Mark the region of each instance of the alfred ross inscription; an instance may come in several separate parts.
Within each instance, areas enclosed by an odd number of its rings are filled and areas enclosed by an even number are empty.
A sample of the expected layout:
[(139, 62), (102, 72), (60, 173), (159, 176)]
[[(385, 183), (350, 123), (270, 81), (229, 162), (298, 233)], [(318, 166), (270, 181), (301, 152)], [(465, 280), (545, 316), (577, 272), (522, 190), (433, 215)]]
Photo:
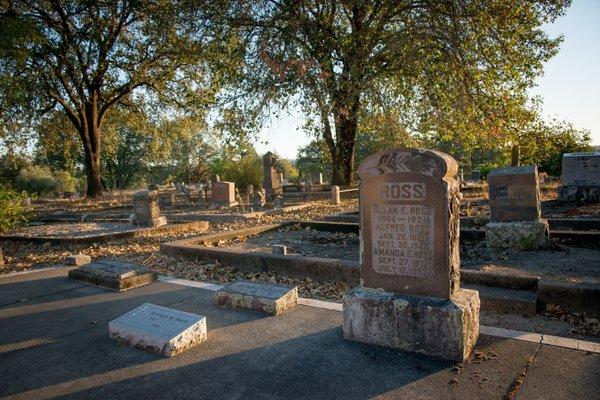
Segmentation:
[(425, 277), (433, 275), (433, 209), (427, 206), (413, 205), (373, 205), (372, 214), (372, 231), (374, 239), (372, 248), (373, 260), (373, 267), (378, 273)]

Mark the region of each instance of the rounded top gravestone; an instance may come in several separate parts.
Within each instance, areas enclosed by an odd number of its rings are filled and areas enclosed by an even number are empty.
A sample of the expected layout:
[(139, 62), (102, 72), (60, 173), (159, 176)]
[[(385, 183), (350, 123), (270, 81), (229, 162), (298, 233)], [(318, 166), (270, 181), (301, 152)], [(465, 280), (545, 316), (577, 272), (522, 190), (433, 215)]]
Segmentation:
[(459, 227), (459, 184), (456, 178), (458, 164), (452, 157), (441, 152), (424, 149), (395, 149), (378, 152), (368, 157), (360, 164), (358, 172), (360, 177), (361, 273), (364, 286), (402, 294), (450, 298), (459, 288), (459, 268), (460, 264), (458, 243)]

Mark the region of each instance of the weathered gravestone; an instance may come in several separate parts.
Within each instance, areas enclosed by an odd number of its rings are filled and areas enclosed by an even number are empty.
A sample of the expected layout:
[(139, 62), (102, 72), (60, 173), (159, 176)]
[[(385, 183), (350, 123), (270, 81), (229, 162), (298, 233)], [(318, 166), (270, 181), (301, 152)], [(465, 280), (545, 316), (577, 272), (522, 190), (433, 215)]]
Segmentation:
[(263, 208), (266, 202), (264, 191), (261, 189), (262, 190), (255, 191), (253, 197), (253, 201), (252, 206), (254, 210), (259, 210)]
[(479, 170), (472, 170), (470, 175), (470, 179), (471, 181), (475, 181), (477, 182), (481, 180), (481, 174)]
[(486, 238), (489, 245), (498, 248), (508, 248), (528, 250), (546, 246), (548, 242), (548, 222), (541, 218), (540, 196), (536, 165), (529, 166), (499, 168), (491, 170), (488, 176), (490, 216), (491, 221), (486, 226)]
[(166, 217), (162, 216), (158, 204), (157, 198), (158, 196), (157, 191), (141, 191), (133, 194), (134, 218), (133, 223), (140, 226), (153, 227), (161, 226), (167, 223)]
[(274, 208), (277, 209), (282, 209), (284, 206), (284, 197), (282, 196), (276, 196), (274, 200)]
[(215, 304), (228, 307), (241, 308), (246, 308), (271, 314), (277, 315), (296, 306), (298, 299), (298, 294), (297, 287), (240, 280), (230, 283), (215, 293), (214, 300)]
[(66, 265), (73, 266), (78, 266), (78, 267), (83, 265), (88, 264), (91, 262), (91, 257), (88, 255), (80, 253), (76, 254), (74, 254), (67, 256), (65, 261)]
[(278, 195), (282, 194), (282, 188), (281, 183), (279, 178), (279, 174), (276, 168), (277, 160), (276, 156), (270, 152), (266, 152), (263, 157), (263, 170), (264, 174), (263, 181), (263, 185), (267, 199), (267, 200), (271, 201)]
[(343, 329), (345, 338), (456, 360), (464, 360), (474, 347), (479, 331), (479, 296), (476, 291), (460, 289), (459, 230), (459, 184), (456, 178), (457, 164), (453, 158), (441, 152), (421, 149), (399, 149), (379, 152), (366, 158), (359, 167), (361, 244), (360, 261), (362, 285), (345, 294), (343, 302)]
[(227, 207), (231, 207), (238, 204), (235, 198), (235, 184), (232, 182), (218, 181), (220, 182), (214, 182), (212, 186), (212, 197), (215, 204)]
[(558, 189), (558, 200), (565, 201), (600, 202), (600, 152), (589, 152), (587, 153), (564, 153), (562, 161), (562, 184)]
[(109, 323), (109, 337), (127, 345), (145, 349), (169, 357), (179, 354), (207, 340), (206, 318), (203, 316), (146, 303), (134, 309)]
[(104, 287), (108, 289), (119, 291), (127, 290), (153, 282), (157, 280), (158, 275), (143, 266), (115, 260), (99, 260), (82, 266), (69, 271), (68, 275), (72, 279), (78, 280)]
[(331, 186), (331, 203), (335, 205), (337, 205), (341, 204), (340, 194), (340, 190), (339, 186), (334, 186)]

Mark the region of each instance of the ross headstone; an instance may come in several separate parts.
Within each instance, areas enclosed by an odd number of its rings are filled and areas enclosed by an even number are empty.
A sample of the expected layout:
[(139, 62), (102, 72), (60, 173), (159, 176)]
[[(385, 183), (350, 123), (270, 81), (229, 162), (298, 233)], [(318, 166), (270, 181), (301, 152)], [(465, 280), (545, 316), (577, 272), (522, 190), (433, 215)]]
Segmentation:
[(331, 200), (332, 204), (339, 205), (341, 204), (340, 194), (340, 190), (339, 186), (331, 186)]
[(470, 180), (473, 181), (480, 181), (481, 179), (481, 174), (479, 170), (472, 170), (470, 176)]
[(283, 255), (287, 255), (287, 249), (285, 245), (273, 245), (272, 248), (272, 253), (274, 254)]
[(493, 169), (488, 176), (490, 216), (490, 221), (485, 227), (487, 243), (492, 247), (499, 248), (506, 248), (518, 250), (531, 250), (546, 246), (548, 242), (548, 224), (546, 220), (541, 218), (540, 195), (537, 168), (534, 164), (529, 166), (508, 167)]
[(91, 257), (88, 255), (83, 254), (79, 253), (80, 254), (70, 255), (66, 258), (66, 265), (73, 266), (80, 266), (91, 263)]
[(539, 219), (541, 215), (540, 203), (539, 186), (537, 178), (537, 168), (534, 164), (529, 166), (508, 167), (492, 169), (488, 175), (489, 197), (489, 201), (491, 220), (499, 222), (532, 221)]
[(562, 184), (558, 189), (558, 199), (564, 201), (600, 202), (600, 152), (588, 152), (586, 153), (564, 153), (562, 161)]
[(133, 224), (136, 225), (150, 227), (157, 227), (167, 224), (166, 217), (162, 216), (159, 208), (157, 199), (158, 195), (156, 191), (141, 191), (133, 194), (134, 218)]
[(238, 204), (235, 198), (235, 184), (232, 182), (228, 182), (221, 181), (213, 183), (212, 194), (213, 202), (219, 205), (230, 207), (234, 206)]
[(268, 152), (263, 155), (263, 185), (267, 199), (267, 200), (271, 201), (277, 195), (281, 194), (282, 190), (281, 185), (276, 167), (277, 163), (277, 158), (272, 152)]
[(236, 308), (246, 308), (271, 314), (277, 315), (296, 306), (298, 301), (298, 292), (296, 287), (247, 281), (235, 281), (225, 286), (214, 294), (214, 303), (218, 305)]
[(108, 289), (119, 291), (127, 290), (153, 282), (157, 280), (157, 274), (149, 270), (143, 266), (115, 260), (99, 260), (69, 271), (68, 275), (72, 279), (78, 280), (104, 287)]
[(206, 318), (203, 316), (159, 306), (149, 303), (145, 303), (109, 323), (109, 337), (127, 345), (145, 349), (169, 357), (179, 354), (207, 340), (207, 333)]
[(359, 167), (360, 185), (360, 221), (361, 243), (360, 262), (362, 285), (349, 291), (343, 298), (343, 332), (345, 338), (460, 361), (468, 357), (477, 340), (479, 328), (479, 294), (473, 290), (460, 289), (459, 261), (459, 183), (456, 178), (457, 164), (453, 158), (441, 152), (422, 149), (399, 149), (379, 152), (366, 158)]

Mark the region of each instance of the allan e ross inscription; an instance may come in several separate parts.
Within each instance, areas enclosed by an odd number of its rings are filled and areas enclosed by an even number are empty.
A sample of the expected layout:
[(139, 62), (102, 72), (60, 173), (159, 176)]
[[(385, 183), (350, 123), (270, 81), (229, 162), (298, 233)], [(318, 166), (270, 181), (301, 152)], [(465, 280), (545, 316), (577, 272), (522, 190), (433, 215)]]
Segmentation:
[(360, 204), (362, 249), (361, 254), (361, 273), (365, 286), (373, 287), (404, 294), (427, 295), (447, 298), (458, 289), (458, 197), (459, 189), (456, 174), (458, 167), (456, 161), (447, 155), (436, 151), (417, 149), (400, 149), (376, 153), (364, 160), (358, 170), (361, 179)]

